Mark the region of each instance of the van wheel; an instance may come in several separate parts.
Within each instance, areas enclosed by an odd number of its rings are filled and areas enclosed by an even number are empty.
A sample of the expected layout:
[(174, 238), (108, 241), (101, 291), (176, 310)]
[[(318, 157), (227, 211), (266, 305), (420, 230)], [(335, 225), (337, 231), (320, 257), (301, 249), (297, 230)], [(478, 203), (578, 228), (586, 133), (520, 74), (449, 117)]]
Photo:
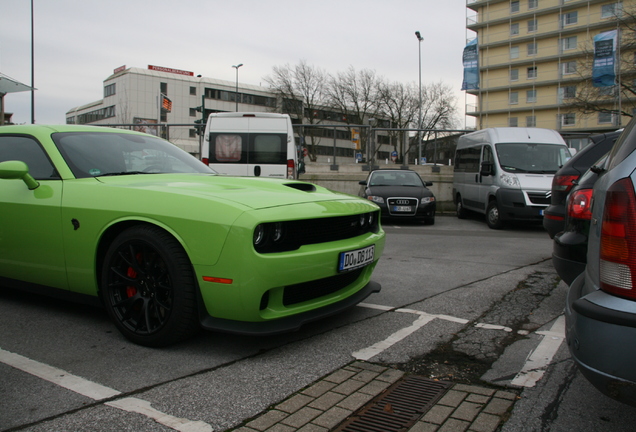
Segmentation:
[(456, 214), (459, 219), (465, 219), (467, 216), (467, 212), (462, 203), (461, 198), (460, 196), (457, 197), (456, 210)]
[(496, 200), (491, 200), (487, 206), (486, 217), (487, 225), (492, 229), (499, 229), (503, 228), (504, 224), (501, 219), (500, 212)]

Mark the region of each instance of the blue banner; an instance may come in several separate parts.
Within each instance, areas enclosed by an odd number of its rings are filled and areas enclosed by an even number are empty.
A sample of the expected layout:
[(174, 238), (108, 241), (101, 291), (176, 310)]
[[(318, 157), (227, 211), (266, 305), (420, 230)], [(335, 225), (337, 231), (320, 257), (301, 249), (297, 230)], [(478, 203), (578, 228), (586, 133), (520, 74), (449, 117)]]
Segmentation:
[(593, 87), (604, 87), (616, 85), (616, 57), (617, 35), (617, 30), (611, 30), (594, 36), (594, 56), (592, 76)]
[(478, 47), (477, 38), (467, 44), (463, 52), (464, 77), (461, 90), (466, 90), (479, 89), (479, 76), (478, 53)]

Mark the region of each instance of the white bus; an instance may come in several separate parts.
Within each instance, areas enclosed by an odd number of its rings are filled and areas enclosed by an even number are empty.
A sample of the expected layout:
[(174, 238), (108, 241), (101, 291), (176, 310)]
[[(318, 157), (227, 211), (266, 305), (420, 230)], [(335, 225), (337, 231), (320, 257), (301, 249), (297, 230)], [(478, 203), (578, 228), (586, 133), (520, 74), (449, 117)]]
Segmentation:
[(293, 179), (297, 177), (298, 160), (291, 119), (288, 114), (245, 112), (230, 112), (226, 113), (214, 113), (210, 115), (207, 122), (201, 150), (201, 159), (213, 169), (222, 174), (241, 176), (257, 176)]

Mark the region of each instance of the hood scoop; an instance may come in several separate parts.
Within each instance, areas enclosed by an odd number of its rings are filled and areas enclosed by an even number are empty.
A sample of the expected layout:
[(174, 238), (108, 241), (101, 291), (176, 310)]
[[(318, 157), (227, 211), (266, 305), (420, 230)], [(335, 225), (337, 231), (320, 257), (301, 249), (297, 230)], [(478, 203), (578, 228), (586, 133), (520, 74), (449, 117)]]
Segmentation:
[(316, 188), (314, 184), (310, 183), (305, 183), (299, 182), (297, 183), (288, 183), (284, 185), (286, 186), (300, 191), (309, 192), (315, 192)]

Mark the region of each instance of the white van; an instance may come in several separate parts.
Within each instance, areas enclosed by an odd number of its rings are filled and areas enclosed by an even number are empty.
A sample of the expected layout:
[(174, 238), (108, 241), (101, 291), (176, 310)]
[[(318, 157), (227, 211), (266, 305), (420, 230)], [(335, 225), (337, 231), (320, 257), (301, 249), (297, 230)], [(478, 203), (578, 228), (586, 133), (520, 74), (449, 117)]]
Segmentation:
[(266, 113), (229, 112), (210, 114), (207, 122), (201, 150), (201, 160), (219, 173), (238, 176), (260, 176), (265, 177), (288, 178), (292, 179), (297, 177), (296, 169), (298, 165), (296, 148), (291, 120), (288, 114)]
[(552, 179), (557, 170), (572, 156), (560, 134), (554, 130), (535, 128), (502, 127), (504, 128), (489, 128), (464, 135), (459, 138), (456, 152), (453, 185), (453, 198), (459, 218), (465, 218), (467, 209), (487, 215), (486, 220), (490, 228), (499, 229), (509, 220), (542, 222), (543, 211), (550, 203)]

